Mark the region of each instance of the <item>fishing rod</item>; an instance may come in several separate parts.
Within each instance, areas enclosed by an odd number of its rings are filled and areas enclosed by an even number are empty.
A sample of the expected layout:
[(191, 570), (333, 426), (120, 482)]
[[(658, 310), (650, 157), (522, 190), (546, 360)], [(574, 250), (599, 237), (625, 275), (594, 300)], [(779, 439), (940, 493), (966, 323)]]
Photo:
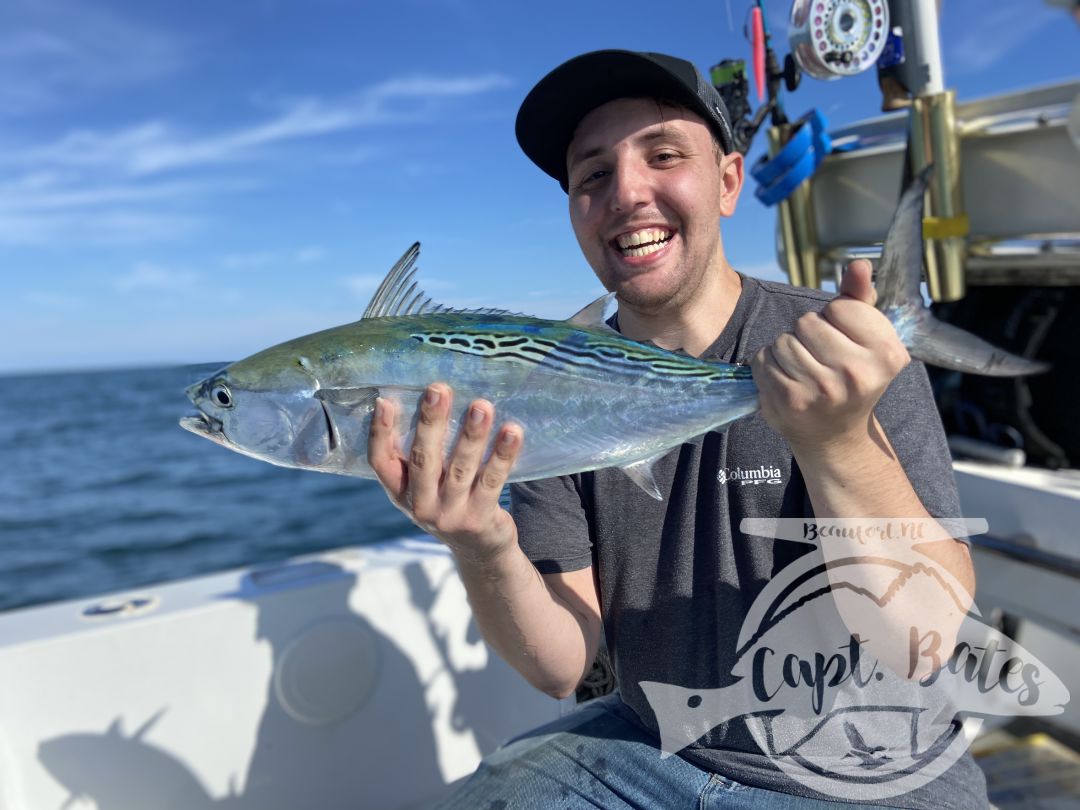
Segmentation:
[(781, 86), (794, 93), (801, 80), (801, 71), (792, 54), (785, 56), (783, 69), (773, 48), (762, 1), (756, 0), (749, 10), (747, 23), (744, 29), (752, 48), (752, 62), (758, 109), (751, 115), (746, 62), (740, 59), (725, 59), (710, 69), (711, 80), (724, 100), (732, 120), (735, 148), (745, 155), (766, 118), (770, 113), (772, 126), (780, 126), (789, 123), (782, 104)]

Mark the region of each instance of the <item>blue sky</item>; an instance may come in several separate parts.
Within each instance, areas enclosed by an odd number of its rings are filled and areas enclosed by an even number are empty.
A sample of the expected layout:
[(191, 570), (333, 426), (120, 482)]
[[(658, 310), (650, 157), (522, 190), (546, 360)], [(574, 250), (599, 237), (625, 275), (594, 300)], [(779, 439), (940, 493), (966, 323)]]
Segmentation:
[[(749, 56), (742, 30), (747, 0), (702, 3), (492, 2), (477, 0), (165, 2), (161, 0), (6, 0), (0, 7), (0, 316), (0, 372), (233, 360), (272, 343), (357, 318), (382, 274), (414, 239), (423, 242), (422, 277), (429, 293), (448, 304), (498, 306), (546, 317), (565, 317), (602, 291), (579, 254), (567, 222), (565, 194), (519, 153), (512, 132), (517, 106), (534, 81), (565, 58), (603, 46), (666, 51), (694, 60), (703, 70), (723, 58)], [(966, 98), (1080, 75), (1080, 26), (1039, 0), (945, 0), (942, 27), (947, 82)], [(724, 231), (729, 258), (739, 269), (776, 279), (772, 213), (747, 194)], [(875, 77), (869, 73), (836, 84), (807, 80), (787, 104), (795, 116), (816, 105), (836, 124), (877, 114)], [(767, 3), (773, 32), (786, 31), (787, 0)]]

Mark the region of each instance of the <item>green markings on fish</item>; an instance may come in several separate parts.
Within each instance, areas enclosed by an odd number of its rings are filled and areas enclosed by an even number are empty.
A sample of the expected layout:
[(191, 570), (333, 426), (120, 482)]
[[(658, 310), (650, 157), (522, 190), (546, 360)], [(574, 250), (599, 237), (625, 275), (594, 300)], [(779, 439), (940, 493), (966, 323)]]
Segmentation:
[(623, 340), (613, 341), (605, 335), (598, 337), (579, 330), (570, 330), (562, 336), (552, 329), (541, 335), (533, 324), (526, 324), (516, 329), (514, 324), (503, 322), (498, 324), (480, 324), (472, 328), (412, 333), (412, 337), (423, 343), (445, 349), (523, 365), (541, 365), (560, 366), (570, 371), (588, 372), (622, 370), (635, 379), (643, 373), (674, 375), (683, 379), (727, 380), (746, 377), (747, 368), (740, 366), (709, 364), (705, 366), (685, 362), (684, 358), (666, 358), (653, 351), (643, 351)]
[[(187, 390), (199, 413), (180, 420), (183, 427), (232, 450), (282, 466), (373, 478), (367, 459), (367, 439), (376, 397), (395, 400), (405, 452), (411, 444), (416, 408), (428, 383), (445, 380), (456, 395), (450, 434), (455, 437), (469, 402), (480, 397), (494, 403), (498, 420), (522, 425), (526, 439), (509, 480), (522, 481), (618, 466), (655, 499), (663, 497), (651, 474), (651, 463), (673, 447), (757, 410), (758, 395), (748, 367), (695, 358), (625, 338), (606, 325), (602, 314), (611, 297), (604, 295), (565, 321), (543, 320), (492, 309), (454, 310), (432, 301), (415, 282), (419, 245), (415, 243), (389, 272), (360, 320), (280, 344), (231, 365)], [(914, 357), (976, 373), (1013, 375), (1041, 370), (1039, 364), (1009, 354), (931, 317), (920, 297), (922, 202), (928, 176), (925, 171), (903, 195), (888, 235), (878, 276), (879, 308), (888, 316)]]

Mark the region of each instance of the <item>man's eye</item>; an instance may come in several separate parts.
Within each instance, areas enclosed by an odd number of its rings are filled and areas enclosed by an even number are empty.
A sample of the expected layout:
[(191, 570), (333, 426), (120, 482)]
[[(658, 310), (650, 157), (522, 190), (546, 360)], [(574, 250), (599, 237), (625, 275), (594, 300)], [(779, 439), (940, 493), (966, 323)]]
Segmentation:
[(664, 153), (658, 153), (654, 159), (658, 162), (662, 162), (661, 163), (674, 161), (678, 157), (673, 153), (662, 152)]
[(606, 177), (609, 173), (607, 170), (599, 169), (584, 175), (579, 183), (579, 187), (585, 187), (589, 185), (594, 184)]

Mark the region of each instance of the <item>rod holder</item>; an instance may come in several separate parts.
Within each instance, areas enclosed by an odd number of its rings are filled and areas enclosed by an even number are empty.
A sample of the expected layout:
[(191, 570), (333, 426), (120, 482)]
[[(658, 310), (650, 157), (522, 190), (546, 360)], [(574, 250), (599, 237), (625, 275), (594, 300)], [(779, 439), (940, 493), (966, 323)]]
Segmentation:
[[(816, 233), (813, 220), (809, 178), (800, 184), (788, 197), (777, 205), (786, 272), (792, 285), (818, 288), (821, 282), (818, 264)], [(792, 128), (790, 124), (770, 127), (767, 133), (770, 157), (775, 157), (790, 137)]]
[(966, 290), (964, 267), (969, 224), (964, 205), (960, 173), (961, 168), (959, 141), (955, 112), (955, 91), (949, 90), (914, 98), (909, 117), (912, 172), (917, 174), (932, 162), (935, 166), (928, 191), (923, 227), (925, 263), (929, 296), (936, 302), (954, 301), (963, 297)]

